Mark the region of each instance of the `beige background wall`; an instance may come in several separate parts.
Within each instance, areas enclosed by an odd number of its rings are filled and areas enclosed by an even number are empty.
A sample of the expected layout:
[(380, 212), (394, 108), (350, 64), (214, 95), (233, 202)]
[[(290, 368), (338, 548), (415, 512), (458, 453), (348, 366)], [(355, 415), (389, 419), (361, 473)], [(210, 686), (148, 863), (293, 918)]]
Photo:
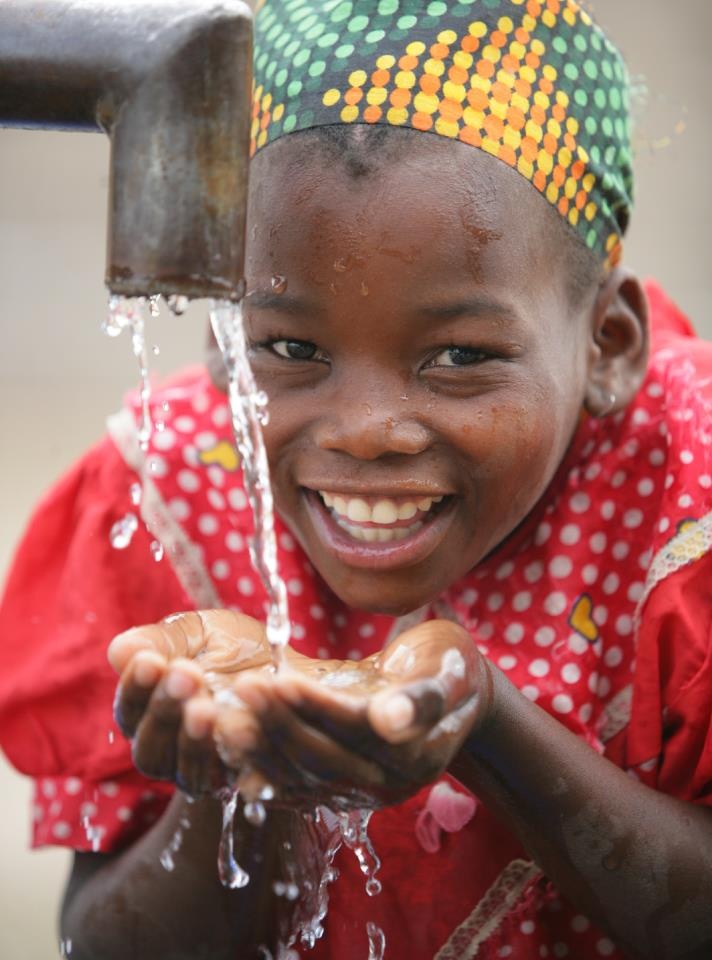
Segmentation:
[[(101, 431), (104, 418), (119, 403), (122, 392), (135, 382), (135, 368), (128, 341), (111, 341), (99, 331), (106, 297), (102, 286), (108, 146), (101, 136), (0, 131), (0, 448), (3, 457), (0, 478), (0, 577), (33, 502), (50, 481)], [(707, 0), (682, 0), (674, 6), (663, 0), (597, 0), (592, 6), (626, 54), (633, 74), (648, 82), (648, 106), (639, 108), (637, 138), (638, 207), (627, 248), (629, 262), (643, 273), (657, 276), (708, 337), (712, 338), (712, 313), (708, 308), (712, 197), (707, 178), (712, 141), (708, 39), (712, 31), (712, 4)], [(5, 960), (49, 960), (56, 955), (54, 924), (58, 894), (68, 859), (63, 851), (28, 853), (29, 786), (0, 759), (0, 959)], [(194, 306), (186, 318), (158, 320), (149, 335), (162, 349), (156, 367), (166, 370), (199, 357), (204, 323), (201, 310)]]

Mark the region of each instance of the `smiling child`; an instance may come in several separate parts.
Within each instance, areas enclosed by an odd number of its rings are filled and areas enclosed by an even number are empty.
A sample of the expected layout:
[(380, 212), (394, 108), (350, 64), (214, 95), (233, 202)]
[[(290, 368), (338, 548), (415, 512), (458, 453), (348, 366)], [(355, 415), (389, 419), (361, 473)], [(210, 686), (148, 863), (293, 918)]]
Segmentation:
[[(369, 954), (366, 922), (386, 934), (386, 960), (571, 957), (707, 958), (712, 950), (711, 351), (655, 285), (643, 285), (620, 263), (632, 196), (625, 69), (616, 50), (573, 0), (269, 1), (256, 15), (255, 103), (244, 308), (252, 370), (269, 397), (269, 424), (264, 429), (277, 508), (280, 570), (290, 594), (289, 670), (274, 675), (264, 633), (264, 595), (249, 560), (252, 521), (230, 432), (225, 373), (214, 343), (206, 367), (187, 372), (154, 393), (164, 429), (154, 431), (145, 456), (137, 442), (134, 403), (111, 421), (109, 434), (43, 501), (19, 550), (3, 606), (2, 744), (16, 765), (37, 779), (36, 843), (64, 843), (77, 851), (61, 919), (75, 958), (281, 957), (304, 919), (324, 869), (329, 829), (306, 816), (316, 805), (375, 808), (369, 830), (381, 866), (382, 893), (369, 897), (356, 859), (343, 847), (337, 855), (324, 936), (310, 953), (298, 940), (298, 956), (362, 960)], [(237, 817), (237, 855), (251, 882), (235, 890), (219, 885), (216, 858), (222, 806), (213, 791), (235, 779), (247, 800), (274, 793), (261, 827)], [(131, 506), (129, 490), (143, 466), (142, 512), (151, 532), (138, 531), (129, 548), (111, 550), (108, 530)], [(116, 718), (130, 742), (108, 736), (118, 675)], [(163, 563), (154, 564), (148, 544), (157, 535), (166, 548)], [(301, 890), (297, 901), (280, 894), (293, 879)], [(173, 843), (171, 870), (160, 855)]]

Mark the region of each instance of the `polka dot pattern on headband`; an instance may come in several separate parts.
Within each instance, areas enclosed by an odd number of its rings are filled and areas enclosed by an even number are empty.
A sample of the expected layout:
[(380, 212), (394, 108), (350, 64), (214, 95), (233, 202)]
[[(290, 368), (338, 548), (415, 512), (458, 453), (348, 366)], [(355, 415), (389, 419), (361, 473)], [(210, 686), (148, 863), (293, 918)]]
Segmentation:
[(365, 4), (346, 0), (268, 0), (257, 13), (252, 134), (253, 153), (285, 134), (322, 125), (363, 123), (407, 127), (464, 142), (492, 154), (527, 178), (577, 232), (585, 244), (613, 264), (620, 256), (620, 240), (630, 213), (632, 186), (627, 73), (617, 50), (574, 0), (475, 0), (446, 3), (435, 0), (382, 0)]

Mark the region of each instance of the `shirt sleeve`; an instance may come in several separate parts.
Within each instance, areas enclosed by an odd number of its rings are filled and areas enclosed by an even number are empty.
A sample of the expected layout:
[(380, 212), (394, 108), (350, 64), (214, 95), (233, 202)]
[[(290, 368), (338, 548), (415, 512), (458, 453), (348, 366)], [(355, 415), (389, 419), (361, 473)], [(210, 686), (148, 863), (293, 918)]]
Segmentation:
[(627, 738), (627, 765), (639, 772), (643, 781), (666, 793), (688, 801), (712, 806), (712, 555), (707, 553), (697, 561), (677, 571), (657, 586), (646, 602), (640, 627), (630, 727)]
[[(109, 537), (113, 523), (137, 508), (131, 505), (130, 488), (137, 478), (108, 438), (93, 448), (41, 501), (16, 552), (0, 607), (0, 745), (18, 770), (35, 778), (34, 843), (60, 843), (80, 849), (108, 850), (129, 841), (148, 816), (157, 815), (172, 791), (171, 785), (151, 783), (133, 768), (129, 746), (113, 723), (112, 705), (117, 679), (105, 655), (111, 638), (131, 626), (153, 622), (173, 612), (194, 608), (166, 560), (156, 563), (150, 551), (151, 537), (140, 522), (131, 542), (122, 551), (112, 547)], [(91, 825), (103, 828), (97, 836)]]

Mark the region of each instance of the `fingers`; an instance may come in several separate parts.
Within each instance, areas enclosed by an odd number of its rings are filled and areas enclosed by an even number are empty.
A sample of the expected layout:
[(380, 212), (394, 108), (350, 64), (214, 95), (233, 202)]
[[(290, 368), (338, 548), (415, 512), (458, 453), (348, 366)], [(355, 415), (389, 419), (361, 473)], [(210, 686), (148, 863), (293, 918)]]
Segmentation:
[(346, 748), (305, 721), (281, 695), (279, 686), (273, 679), (259, 676), (242, 678), (235, 686), (236, 693), (245, 706), (244, 710), (227, 711), (219, 718), (217, 730), (221, 745), (221, 755), (230, 767), (245, 765), (261, 774), (276, 787), (280, 796), (316, 800), (326, 795), (338, 795), (340, 790), (351, 792), (356, 784), (364, 792), (378, 791), (384, 780), (384, 773), (378, 765)]
[(369, 704), (368, 709), (369, 722), (378, 735), (388, 742), (394, 744), (402, 744), (419, 736), (431, 729), (440, 721), (448, 711), (449, 703), (448, 691), (445, 684), (438, 678), (414, 682), (400, 688), (383, 691), (375, 696)]
[(114, 703), (114, 713), (117, 724), (126, 737), (132, 738), (145, 713), (155, 689), (165, 674), (167, 667), (166, 659), (151, 648), (137, 652), (124, 671), (119, 682)]
[(482, 676), (482, 660), (468, 634), (459, 625), (446, 621), (429, 621), (406, 632), (384, 653), (382, 671), (391, 682), (390, 688), (376, 694), (369, 703), (368, 716), (373, 729), (388, 742), (398, 744), (427, 733), (449, 716), (457, 712), (478, 693)]
[(133, 745), (133, 756), (135, 764), (145, 774), (162, 779), (173, 779), (177, 768), (178, 740), (183, 718), (183, 703), (200, 691), (201, 683), (200, 674), (189, 661), (175, 661), (155, 686), (134, 734)]
[(187, 793), (193, 796), (216, 791), (224, 782), (224, 770), (217, 753), (214, 741), (214, 729), (217, 716), (217, 707), (209, 697), (199, 695), (187, 701), (183, 708), (183, 721), (178, 740), (176, 772), (176, 782)]
[(158, 623), (132, 628), (116, 636), (110, 643), (107, 654), (111, 666), (119, 673), (126, 669), (132, 658), (141, 650), (151, 650), (167, 659), (172, 659), (179, 656), (194, 656), (196, 651), (191, 650), (191, 646), (199, 645), (203, 636), (203, 628), (199, 613), (178, 613)]
[(169, 664), (154, 651), (141, 650), (131, 661), (120, 681), (115, 708), (117, 722), (126, 736), (132, 739), (132, 749), (135, 766), (145, 774), (154, 778), (174, 780), (186, 792), (194, 796), (217, 789), (224, 781), (224, 770), (218, 758), (213, 739), (213, 730), (217, 711), (214, 702), (205, 693), (200, 672), (190, 661), (178, 659)]

